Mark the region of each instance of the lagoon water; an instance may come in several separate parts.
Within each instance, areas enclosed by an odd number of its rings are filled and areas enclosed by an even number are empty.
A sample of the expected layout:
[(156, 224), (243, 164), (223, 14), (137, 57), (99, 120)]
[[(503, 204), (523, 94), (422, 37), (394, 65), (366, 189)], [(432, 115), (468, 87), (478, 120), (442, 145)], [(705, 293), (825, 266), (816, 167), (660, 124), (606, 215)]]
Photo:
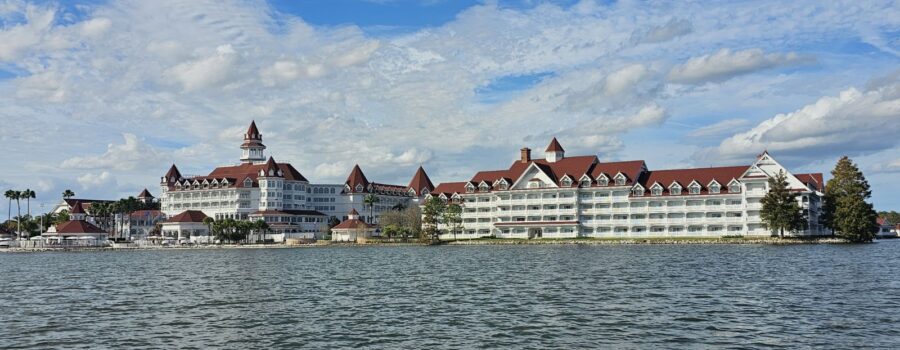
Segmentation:
[(177, 250), (113, 252), (0, 254), (2, 281), (0, 289), (0, 348), (362, 348), (704, 348), (717, 347), (740, 348), (900, 348), (900, 275), (894, 270), (900, 262), (900, 240), (866, 245), (714, 245), (554, 246), (337, 247), (298, 249)]

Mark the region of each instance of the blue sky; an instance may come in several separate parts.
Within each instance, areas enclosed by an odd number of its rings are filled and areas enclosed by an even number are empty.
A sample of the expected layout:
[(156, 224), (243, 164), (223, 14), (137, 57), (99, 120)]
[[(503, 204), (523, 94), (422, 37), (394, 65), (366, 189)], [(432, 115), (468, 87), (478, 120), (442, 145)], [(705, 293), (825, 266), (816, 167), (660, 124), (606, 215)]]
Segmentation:
[(644, 159), (651, 169), (747, 164), (764, 149), (796, 172), (829, 172), (839, 155), (851, 155), (870, 178), (877, 208), (900, 210), (900, 192), (895, 183), (900, 170), (900, 13), (893, 1), (698, 2), (572, 1), (311, 0), (307, 1), (44, 1), (0, 0), (0, 123), (15, 131), (0, 133), (4, 170), (0, 176), (0, 188), (32, 188), (38, 192), (38, 202), (54, 202), (66, 187), (85, 197), (131, 196), (145, 187), (157, 194), (156, 180), (174, 162), (187, 174), (204, 174), (217, 165), (235, 163), (241, 134), (251, 119), (258, 120), (271, 156), (294, 165), (314, 182), (341, 182), (357, 162), (372, 180), (405, 184), (421, 163), (435, 181), (459, 181), (479, 170), (506, 167), (524, 145), (541, 151), (554, 135), (572, 154), (596, 154), (608, 160)]

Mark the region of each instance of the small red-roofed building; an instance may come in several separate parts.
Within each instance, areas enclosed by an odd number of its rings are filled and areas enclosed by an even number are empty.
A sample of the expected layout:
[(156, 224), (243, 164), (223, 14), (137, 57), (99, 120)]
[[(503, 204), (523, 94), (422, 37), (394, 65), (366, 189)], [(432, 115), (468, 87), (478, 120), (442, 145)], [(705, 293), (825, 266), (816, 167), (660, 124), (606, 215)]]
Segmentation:
[(375, 226), (360, 220), (359, 214), (355, 209), (351, 209), (348, 214), (348, 218), (332, 228), (331, 231), (331, 240), (335, 242), (357, 242), (372, 237), (375, 231)]
[(211, 238), (209, 226), (203, 222), (208, 216), (201, 211), (193, 210), (187, 210), (183, 212), (173, 216), (162, 222), (161, 227), (161, 237), (149, 237), (150, 240), (176, 240), (182, 243), (192, 242), (193, 243), (211, 243), (213, 239)]
[(90, 222), (86, 221), (87, 215), (83, 205), (79, 200), (72, 204), (69, 214), (69, 220), (50, 227), (47, 232), (43, 233), (42, 237), (49, 246), (76, 246), (80, 247), (89, 246), (107, 246), (109, 233)]

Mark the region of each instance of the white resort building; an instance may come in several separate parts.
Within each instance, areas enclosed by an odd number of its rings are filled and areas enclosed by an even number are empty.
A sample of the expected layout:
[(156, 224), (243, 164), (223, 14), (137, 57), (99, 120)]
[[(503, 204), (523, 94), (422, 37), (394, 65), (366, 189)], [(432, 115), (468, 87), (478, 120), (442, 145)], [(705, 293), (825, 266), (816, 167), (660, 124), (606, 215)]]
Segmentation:
[(644, 161), (602, 162), (594, 155), (568, 157), (555, 137), (546, 149), (544, 159), (531, 159), (531, 149), (523, 148), (518, 159), (508, 169), (477, 172), (469, 181), (439, 184), (429, 195), (463, 205), (463, 231), (459, 238), (489, 237), (514, 238), (635, 237), (679, 237), (770, 236), (770, 232), (763, 226), (760, 216), (761, 200), (768, 190), (767, 179), (784, 170), (791, 189), (799, 194), (802, 207), (808, 212), (809, 226), (798, 235), (821, 235), (827, 232), (817, 223), (824, 187), (822, 174), (792, 174), (766, 152), (760, 155), (749, 165), (724, 167), (662, 170), (649, 170)]
[[(382, 184), (369, 181), (358, 165), (353, 168), (344, 184), (312, 184), (290, 163), (278, 163), (271, 157), (266, 158), (264, 152), (266, 148), (256, 124), (252, 122), (246, 133), (240, 148), (242, 152), (240, 164), (220, 167), (203, 176), (183, 176), (174, 164), (160, 180), (161, 195), (159, 199), (162, 212), (168, 217), (173, 217), (188, 210), (200, 211), (204, 214), (217, 220), (228, 218), (239, 220), (265, 220), (275, 233), (283, 233), (285, 239), (322, 238), (333, 218), (338, 221), (347, 220), (350, 210), (371, 214), (375, 219), (364, 215), (359, 218), (367, 223), (376, 223), (379, 213), (395, 207), (417, 205), (434, 187), (424, 170), (420, 166), (408, 186)], [(371, 208), (365, 201), (365, 197), (371, 194), (377, 198)]]

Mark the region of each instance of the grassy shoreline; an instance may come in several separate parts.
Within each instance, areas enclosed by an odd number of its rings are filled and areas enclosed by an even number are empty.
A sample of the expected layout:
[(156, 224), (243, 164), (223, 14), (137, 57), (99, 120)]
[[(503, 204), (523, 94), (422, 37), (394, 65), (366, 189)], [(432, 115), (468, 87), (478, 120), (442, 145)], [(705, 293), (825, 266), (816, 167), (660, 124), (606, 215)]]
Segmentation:
[[(777, 245), (816, 244), (850, 244), (846, 241), (841, 239), (828, 237), (812, 238), (743, 237), (723, 237), (719, 238), (703, 237), (660, 237), (658, 238), (598, 238), (522, 239), (485, 238), (444, 241), (440, 245), (459, 246), (511, 245), (710, 245), (733, 244)], [(370, 240), (365, 243), (340, 243), (325, 241), (309, 244), (290, 245), (282, 244), (240, 244), (189, 246), (165, 247), (161, 246), (123, 247), (82, 247), (60, 248), (20, 248), (0, 249), (0, 253), (55, 252), (123, 251), (162, 250), (204, 250), (227, 249), (284, 249), (338, 247), (395, 246), (425, 246), (430, 244), (418, 242), (388, 242), (377, 240)]]

